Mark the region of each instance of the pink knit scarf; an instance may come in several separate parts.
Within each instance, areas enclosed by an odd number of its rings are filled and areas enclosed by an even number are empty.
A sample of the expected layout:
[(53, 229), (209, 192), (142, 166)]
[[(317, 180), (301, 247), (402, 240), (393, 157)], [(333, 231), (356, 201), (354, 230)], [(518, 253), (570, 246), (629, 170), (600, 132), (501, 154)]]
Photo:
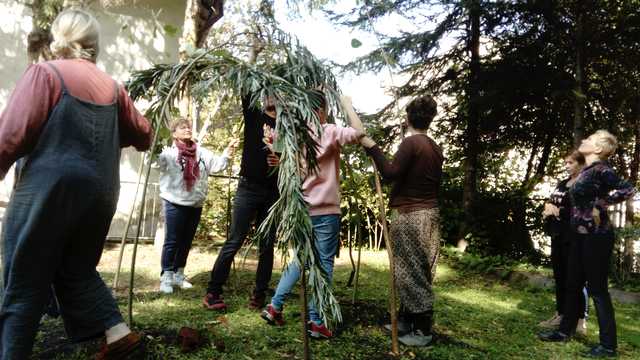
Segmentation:
[(199, 178), (200, 174), (197, 158), (197, 143), (190, 141), (184, 142), (178, 141), (174, 141), (179, 151), (177, 160), (179, 165), (181, 165), (183, 170), (183, 177), (187, 191), (191, 191), (197, 179)]

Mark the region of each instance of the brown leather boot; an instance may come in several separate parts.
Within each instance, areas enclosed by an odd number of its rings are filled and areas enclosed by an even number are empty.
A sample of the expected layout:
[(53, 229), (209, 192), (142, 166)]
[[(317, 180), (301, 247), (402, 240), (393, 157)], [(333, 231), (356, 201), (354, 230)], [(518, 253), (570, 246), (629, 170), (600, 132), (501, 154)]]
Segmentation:
[(136, 360), (143, 359), (144, 353), (144, 345), (140, 334), (132, 332), (115, 342), (110, 344), (103, 343), (102, 347), (99, 353), (96, 354), (95, 360)]

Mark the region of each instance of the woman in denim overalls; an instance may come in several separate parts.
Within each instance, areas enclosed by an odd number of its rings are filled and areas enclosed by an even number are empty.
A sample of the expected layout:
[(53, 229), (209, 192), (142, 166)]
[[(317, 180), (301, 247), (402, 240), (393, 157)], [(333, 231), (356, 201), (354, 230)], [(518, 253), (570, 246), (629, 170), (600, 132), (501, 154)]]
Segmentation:
[(24, 158), (3, 226), (3, 294), (0, 312), (0, 339), (2, 359), (27, 359), (31, 351), (39, 322), (53, 284), (67, 333), (75, 341), (106, 335), (106, 343), (97, 359), (123, 359), (142, 349), (139, 335), (132, 333), (124, 322), (114, 299), (96, 270), (119, 195), (119, 164), (121, 147), (131, 145), (142, 151), (150, 146), (151, 130), (149, 123), (135, 109), (125, 90), (95, 66), (98, 44), (98, 23), (90, 14), (79, 10), (67, 10), (59, 15), (52, 25), (52, 51), (61, 59), (31, 66), (19, 82), (0, 120), (1, 174), (19, 157)]

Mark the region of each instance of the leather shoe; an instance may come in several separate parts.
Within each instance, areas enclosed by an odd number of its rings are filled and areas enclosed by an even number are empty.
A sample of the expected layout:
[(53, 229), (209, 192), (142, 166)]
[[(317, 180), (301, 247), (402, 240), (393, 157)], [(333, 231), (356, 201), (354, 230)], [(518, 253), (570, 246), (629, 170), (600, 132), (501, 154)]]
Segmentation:
[(538, 334), (538, 338), (543, 341), (552, 342), (565, 342), (569, 341), (570, 337), (567, 335), (559, 331), (551, 331), (549, 332), (542, 332)]

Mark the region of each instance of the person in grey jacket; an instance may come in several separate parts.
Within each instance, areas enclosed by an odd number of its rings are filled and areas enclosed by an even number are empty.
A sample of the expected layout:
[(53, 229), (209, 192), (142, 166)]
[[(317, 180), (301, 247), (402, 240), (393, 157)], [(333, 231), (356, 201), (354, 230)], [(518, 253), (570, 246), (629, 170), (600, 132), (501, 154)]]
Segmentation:
[(193, 287), (185, 278), (184, 271), (191, 246), (202, 212), (202, 207), (207, 195), (208, 187), (208, 175), (224, 170), (227, 166), (229, 157), (233, 152), (238, 140), (233, 140), (221, 155), (216, 155), (210, 151), (198, 145), (192, 138), (192, 124), (188, 119), (178, 118), (170, 125), (173, 141), (172, 146), (164, 148), (157, 161), (161, 173), (160, 180), (160, 196), (163, 200), (165, 215), (165, 238), (162, 252), (160, 289), (161, 293), (172, 293), (174, 285), (184, 289)]

